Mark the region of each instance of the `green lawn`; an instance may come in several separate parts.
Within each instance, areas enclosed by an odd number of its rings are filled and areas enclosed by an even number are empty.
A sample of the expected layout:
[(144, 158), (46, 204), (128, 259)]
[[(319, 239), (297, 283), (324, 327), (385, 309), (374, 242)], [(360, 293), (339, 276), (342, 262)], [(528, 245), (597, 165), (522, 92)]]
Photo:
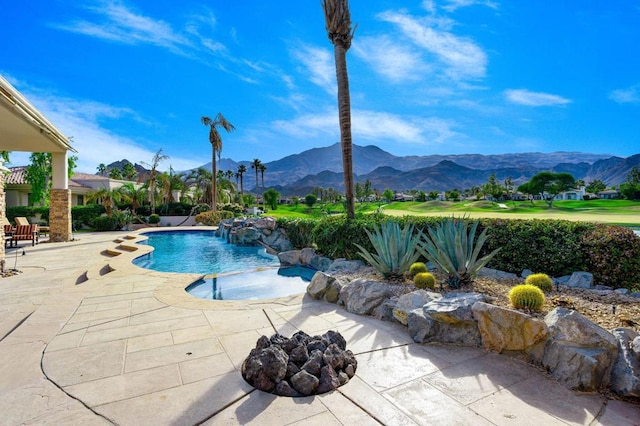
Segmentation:
[[(395, 202), (387, 204), (381, 206), (383, 213), (396, 216), (409, 215), (431, 216), (436, 215), (465, 215), (476, 218), (560, 219), (609, 223), (631, 226), (640, 226), (640, 202), (625, 200), (593, 200), (591, 201), (557, 201), (553, 203), (553, 207), (549, 208), (547, 203), (542, 201), (528, 202), (513, 202), (495, 203), (488, 201), (478, 201), (444, 202), (440, 201), (416, 202)], [(321, 217), (327, 215), (344, 213), (344, 208), (342, 204), (323, 205), (315, 205), (311, 208), (301, 204), (296, 207), (292, 206), (280, 206), (275, 210), (269, 210), (266, 214), (278, 217), (300, 218)], [(380, 206), (378, 203), (356, 203), (356, 213), (366, 214), (377, 211)]]
[(397, 202), (386, 205), (383, 210), (386, 214), (395, 215), (423, 215), (466, 214), (471, 217), (481, 218), (490, 217), (502, 218), (541, 219), (559, 219), (611, 223), (634, 226), (640, 226), (640, 202), (625, 200), (593, 200), (591, 201), (556, 201), (551, 208), (544, 201), (494, 203), (486, 201), (477, 201), (449, 202), (431, 201), (423, 203), (413, 202)]

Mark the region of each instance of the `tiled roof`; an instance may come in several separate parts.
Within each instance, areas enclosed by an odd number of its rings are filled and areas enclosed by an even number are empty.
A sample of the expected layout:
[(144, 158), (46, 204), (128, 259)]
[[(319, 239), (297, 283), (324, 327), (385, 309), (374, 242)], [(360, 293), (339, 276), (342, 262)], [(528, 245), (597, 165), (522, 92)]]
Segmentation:
[(13, 167), (9, 168), (10, 172), (8, 176), (5, 181), (8, 184), (20, 185), (21, 184), (26, 184), (25, 172), (26, 166), (20, 166), (18, 167)]
[[(21, 185), (28, 184), (25, 171), (27, 166), (10, 167), (10, 173), (5, 182), (6, 184), (15, 185)], [(99, 176), (82, 173), (74, 173), (74, 178), (78, 177), (82, 180), (95, 180), (108, 179), (103, 177)], [(89, 187), (78, 182), (72, 178), (73, 179), (69, 179), (68, 185), (75, 187)], [(92, 177), (98, 179), (91, 179)]]

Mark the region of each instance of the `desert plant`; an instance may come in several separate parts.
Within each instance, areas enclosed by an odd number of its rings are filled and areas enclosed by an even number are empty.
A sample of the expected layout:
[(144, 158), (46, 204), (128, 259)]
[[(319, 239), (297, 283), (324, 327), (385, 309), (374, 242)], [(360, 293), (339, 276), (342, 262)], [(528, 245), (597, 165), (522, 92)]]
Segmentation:
[(409, 274), (411, 278), (414, 278), (417, 274), (421, 273), (425, 273), (429, 271), (426, 265), (422, 262), (415, 262), (410, 266), (409, 270)]
[(545, 296), (541, 289), (534, 285), (529, 284), (515, 285), (510, 291), (508, 296), (512, 306), (518, 309), (528, 309), (534, 311), (539, 311), (545, 301)]
[(483, 267), (493, 258), (500, 249), (496, 249), (483, 257), (479, 258), (480, 252), (487, 238), (487, 228), (484, 229), (476, 240), (476, 233), (479, 221), (470, 222), (465, 217), (457, 219), (452, 217), (437, 224), (433, 227), (428, 228), (427, 234), (423, 234), (418, 247), (418, 251), (435, 264), (438, 269), (447, 275), (447, 283), (450, 287), (457, 288), (462, 285), (470, 283), (479, 271)]
[(197, 214), (195, 218), (196, 223), (201, 223), (208, 226), (216, 226), (224, 219), (229, 219), (234, 217), (233, 213), (225, 210), (218, 210), (216, 211), (208, 211)]
[(361, 245), (357, 244), (356, 245), (360, 251), (360, 255), (385, 277), (398, 276), (402, 276), (409, 268), (419, 258), (420, 254), (417, 250), (418, 243), (420, 239), (420, 234), (414, 234), (414, 225), (407, 225), (401, 230), (399, 223), (388, 221), (378, 226), (374, 226), (373, 231), (365, 230), (377, 254), (371, 253)]
[(436, 282), (435, 278), (432, 273), (426, 272), (420, 272), (415, 275), (413, 281), (416, 288), (423, 289), (429, 289), (434, 290)]
[(544, 292), (548, 292), (553, 290), (553, 280), (547, 274), (541, 273), (535, 273), (537, 274), (532, 274), (528, 276), (525, 280), (525, 284), (533, 285), (539, 288)]

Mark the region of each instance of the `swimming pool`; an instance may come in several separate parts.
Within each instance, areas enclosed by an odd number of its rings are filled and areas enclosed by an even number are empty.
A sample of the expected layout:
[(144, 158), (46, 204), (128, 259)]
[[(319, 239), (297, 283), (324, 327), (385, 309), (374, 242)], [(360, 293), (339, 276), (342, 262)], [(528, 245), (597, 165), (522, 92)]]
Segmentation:
[(300, 267), (281, 268), (277, 256), (268, 254), (263, 247), (241, 247), (230, 244), (215, 236), (214, 231), (198, 230), (177, 230), (145, 233), (141, 234), (149, 239), (143, 243), (154, 246), (154, 251), (134, 260), (134, 264), (143, 268), (164, 272), (195, 273), (208, 276), (187, 287), (186, 291), (196, 297), (217, 300), (251, 300), (280, 297), (305, 292), (308, 283), (316, 271), (308, 268)]

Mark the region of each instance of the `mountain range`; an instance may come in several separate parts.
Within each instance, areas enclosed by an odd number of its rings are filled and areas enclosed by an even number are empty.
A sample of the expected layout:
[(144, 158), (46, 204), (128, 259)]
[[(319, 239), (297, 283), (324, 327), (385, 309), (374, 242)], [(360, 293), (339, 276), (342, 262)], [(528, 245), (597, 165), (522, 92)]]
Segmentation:
[[(640, 154), (627, 157), (576, 152), (522, 153), (487, 155), (477, 154), (406, 156), (396, 156), (373, 145), (365, 146), (353, 145), (353, 166), (356, 182), (370, 181), (375, 189), (383, 190), (387, 188), (397, 191), (411, 190), (438, 191), (469, 188), (483, 185), (493, 173), (500, 182), (510, 177), (516, 186), (527, 181), (540, 171), (566, 172), (588, 183), (596, 179), (603, 181), (609, 187), (623, 183), (633, 167), (640, 167)], [(341, 146), (337, 143), (327, 147), (315, 148), (274, 161), (265, 163), (264, 184), (277, 190), (283, 195), (306, 195), (316, 186), (344, 191)], [(218, 169), (236, 171), (241, 163), (247, 167), (247, 172), (244, 176), (244, 188), (249, 191), (255, 190), (255, 172), (251, 167), (251, 161), (238, 162), (224, 157), (218, 164)], [(211, 162), (201, 167), (211, 169)]]

